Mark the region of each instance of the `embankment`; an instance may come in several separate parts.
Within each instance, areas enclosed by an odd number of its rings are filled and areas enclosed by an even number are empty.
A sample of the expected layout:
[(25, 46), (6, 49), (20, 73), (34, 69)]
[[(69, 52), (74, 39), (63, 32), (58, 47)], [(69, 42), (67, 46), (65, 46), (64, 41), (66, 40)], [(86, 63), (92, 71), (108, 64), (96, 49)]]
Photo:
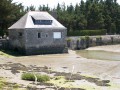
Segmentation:
[(111, 45), (120, 44), (120, 35), (105, 35), (103, 36), (82, 36), (68, 37), (67, 40), (67, 44), (68, 48), (72, 49), (73, 50), (85, 49), (86, 48), (96, 46), (107, 45)]

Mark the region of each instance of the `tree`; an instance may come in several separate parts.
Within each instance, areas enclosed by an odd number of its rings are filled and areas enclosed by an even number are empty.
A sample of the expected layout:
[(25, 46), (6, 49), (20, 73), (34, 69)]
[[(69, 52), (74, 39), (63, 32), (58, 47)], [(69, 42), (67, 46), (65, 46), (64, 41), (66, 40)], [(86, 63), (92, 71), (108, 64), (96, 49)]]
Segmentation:
[(3, 34), (8, 32), (7, 29), (10, 25), (11, 25), (16, 21), (25, 13), (24, 8), (20, 2), (20, 4), (12, 3), (12, 0), (1, 0), (0, 3), (0, 13), (1, 11), (0, 18), (0, 27), (2, 31), (2, 37), (3, 35)]
[(116, 27), (115, 23), (112, 23), (110, 29), (111, 34), (115, 34), (116, 32)]
[[(95, 29), (93, 30), (100, 29), (107, 29), (107, 33), (109, 34), (113, 33), (120, 33), (120, 6), (117, 2), (117, 0), (86, 0), (86, 3), (84, 0), (80, 0), (82, 1), (74, 6), (71, 4), (67, 6), (63, 3), (60, 5), (58, 2), (57, 7), (54, 7), (54, 9), (49, 9), (51, 8), (47, 5), (39, 5), (38, 10), (43, 11), (53, 12), (51, 11), (57, 12), (57, 20), (61, 23), (66, 27), (67, 27), (68, 31), (78, 31), (88, 29)], [(2, 34), (2, 35), (7, 32), (7, 28), (13, 24), (15, 22), (22, 16), (27, 12), (31, 10), (32, 11), (36, 10), (35, 6), (32, 5), (26, 8), (20, 3), (21, 4), (12, 3), (12, 0), (0, 0), (0, 13), (1, 11), (0, 18), (0, 34)]]
[(35, 11), (35, 6), (31, 5), (29, 8), (30, 11)]
[(67, 6), (67, 12), (69, 13), (73, 13), (74, 12), (74, 8), (71, 2), (70, 6)]

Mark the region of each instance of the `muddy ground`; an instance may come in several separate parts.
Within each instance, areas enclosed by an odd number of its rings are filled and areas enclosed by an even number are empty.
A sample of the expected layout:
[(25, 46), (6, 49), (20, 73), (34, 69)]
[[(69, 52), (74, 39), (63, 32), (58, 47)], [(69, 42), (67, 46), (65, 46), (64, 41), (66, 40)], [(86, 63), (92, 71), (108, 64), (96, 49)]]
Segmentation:
[[(84, 82), (93, 86), (93, 88), (91, 89), (87, 89), (85, 90), (99, 90), (103, 90), (103, 89), (98, 89), (99, 88), (103, 88), (106, 90), (119, 90), (120, 82), (120, 61), (116, 61), (100, 60), (87, 59), (80, 56), (75, 53), (75, 51), (69, 50), (69, 53), (67, 54), (61, 54), (43, 55), (25, 56), (8, 56), (0, 55), (0, 77), (4, 77), (11, 83), (17, 83), (21, 85), (21, 88), (26, 86), (30, 83), (34, 83), (32, 82), (30, 82), (21, 80), (21, 74), (25, 72), (32, 72), (49, 74), (51, 76), (64, 76), (67, 81), (72, 80), (70, 81), (78, 80), (78, 85), (79, 83), (82, 85)], [(52, 88), (53, 90), (57, 88), (53, 87), (50, 86), (55, 86), (50, 84), (50, 85), (44, 83), (40, 83), (42, 84), (40, 88), (44, 88), (45, 85), (49, 90), (51, 90), (48, 88)], [(74, 90), (84, 90), (86, 89), (85, 88), (81, 86), (81, 87), (78, 87), (72, 89)], [(114, 83), (118, 85), (116, 87), (115, 85), (112, 89), (108, 88), (112, 86), (111, 85), (110, 83)], [(60, 88), (60, 90), (69, 90), (66, 88)], [(70, 79), (71, 72), (72, 74), (72, 75)], [(96, 87), (99, 87), (97, 89), (96, 88)]]
[[(42, 73), (46, 73), (44, 74), (50, 75), (55, 74), (52, 76), (64, 76), (67, 81), (70, 82), (68, 81), (81, 80), (85, 80), (91, 83), (93, 83), (97, 85), (98, 86), (110, 86), (109, 84), (110, 80), (102, 80), (99, 78), (95, 78), (84, 76), (78, 73), (74, 74), (73, 74), (69, 72), (70, 73), (62, 72), (55, 71), (49, 70), (52, 68), (50, 67), (45, 66), (43, 67), (39, 67), (35, 65), (31, 65), (27, 66), (23, 65), (20, 63), (15, 63), (9, 62), (5, 64), (0, 64), (0, 68), (3, 70), (3, 73), (5, 69), (6, 70), (9, 72), (12, 72), (10, 73), (15, 75), (18, 74), (22, 72), (23, 73), (27, 72), (28, 73), (34, 73), (32, 72), (36, 73), (40, 73), (38, 74)], [(48, 89), (52, 88), (50, 89), (55, 89), (54, 85), (51, 83), (39, 83), (36, 85), (44, 85), (45, 87), (46, 88), (50, 88)], [(13, 85), (13, 86), (18, 82), (14, 83), (10, 82), (8, 83), (8, 82), (6, 83), (8, 86)], [(84, 90), (86, 89), (76, 88), (71, 88), (71, 90)], [(24, 84), (25, 83), (21, 84), (20, 84), (19, 88), (21, 88), (25, 87), (27, 88)], [(66, 88), (62, 87), (58, 90), (69, 90)], [(38, 88), (33, 88), (35, 90), (40, 89)], [(31, 89), (33, 87), (29, 88), (27, 89)], [(10, 77), (13, 78), (15, 77)], [(19, 82), (19, 79), (18, 80)], [(33, 83), (34, 85), (34, 82)]]

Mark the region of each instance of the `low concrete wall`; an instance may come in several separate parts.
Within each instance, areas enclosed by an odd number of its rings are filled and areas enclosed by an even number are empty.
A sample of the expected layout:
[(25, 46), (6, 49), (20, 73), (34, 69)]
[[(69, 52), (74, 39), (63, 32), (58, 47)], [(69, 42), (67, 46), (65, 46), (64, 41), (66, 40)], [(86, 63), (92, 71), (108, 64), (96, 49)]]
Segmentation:
[(68, 48), (75, 50), (83, 49), (94, 46), (107, 45), (120, 44), (120, 35), (106, 35), (102, 36), (84, 36), (70, 37), (67, 38), (67, 44)]

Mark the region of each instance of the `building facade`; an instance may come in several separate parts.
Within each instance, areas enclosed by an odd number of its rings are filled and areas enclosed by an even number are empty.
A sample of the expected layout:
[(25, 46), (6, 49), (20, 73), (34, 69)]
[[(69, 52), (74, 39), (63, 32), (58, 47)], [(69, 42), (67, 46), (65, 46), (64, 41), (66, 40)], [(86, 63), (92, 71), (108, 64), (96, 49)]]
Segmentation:
[(19, 20), (9, 28), (9, 39), (11, 47), (11, 49), (13, 49), (17, 50), (22, 53), (27, 55), (42, 54), (50, 54), (55, 53), (53, 54), (60, 53), (67, 53), (68, 51), (67, 47), (66, 46), (66, 41), (67, 29), (54, 18), (48, 13), (46, 12), (31, 11), (26, 14)]

